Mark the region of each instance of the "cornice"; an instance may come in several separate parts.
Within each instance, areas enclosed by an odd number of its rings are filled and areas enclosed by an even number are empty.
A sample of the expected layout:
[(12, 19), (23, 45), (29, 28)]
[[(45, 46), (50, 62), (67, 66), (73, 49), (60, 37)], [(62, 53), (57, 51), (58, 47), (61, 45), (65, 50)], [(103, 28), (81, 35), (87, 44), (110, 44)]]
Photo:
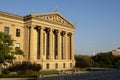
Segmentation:
[[(74, 25), (69, 21), (62, 16), (59, 12), (55, 12), (43, 14), (32, 14), (25, 16), (21, 16), (9, 13), (0, 11), (0, 16), (13, 19), (25, 21), (25, 22), (33, 19), (34, 20), (36, 20), (41, 21), (39, 20), (53, 24), (64, 26), (66, 27), (75, 29), (76, 28), (75, 25)], [(45, 16), (52, 15), (58, 15), (59, 16), (67, 22), (68, 22), (68, 24), (64, 24), (59, 22), (51, 21), (40, 18), (36, 17), (37, 16), (44, 16), (47, 15)]]
[[(35, 20), (47, 22), (53, 24), (55, 24), (67, 27), (67, 28), (71, 28), (75, 29), (75, 26), (72, 24), (66, 19), (57, 12), (54, 12), (54, 13), (40, 14), (31, 14), (24, 17), (24, 21), (27, 21), (32, 19)], [(46, 16), (51, 15), (60, 15), (65, 21), (69, 22), (69, 26), (68, 24), (63, 24), (56, 21), (52, 21), (46, 20), (35, 16), (44, 16), (48, 15)]]
[(23, 18), (24, 17), (13, 14), (5, 12), (0, 11), (0, 16), (1, 16), (14, 19), (21, 20), (23, 20)]
[(72, 27), (66, 24), (63, 24), (59, 23), (46, 20), (34, 17), (32, 19), (38, 20), (39, 22), (39, 20), (47, 22), (53, 24), (61, 25), (62, 26), (66, 26), (68, 28), (73, 28), (74, 30), (74, 27)]
[(51, 12), (51, 13), (39, 14), (35, 14), (33, 15), (34, 17), (39, 16), (46, 16), (53, 15), (57, 15), (61, 17), (61, 18), (67, 22), (73, 27), (74, 27), (75, 30), (76, 26), (69, 21), (63, 16), (58, 12)]

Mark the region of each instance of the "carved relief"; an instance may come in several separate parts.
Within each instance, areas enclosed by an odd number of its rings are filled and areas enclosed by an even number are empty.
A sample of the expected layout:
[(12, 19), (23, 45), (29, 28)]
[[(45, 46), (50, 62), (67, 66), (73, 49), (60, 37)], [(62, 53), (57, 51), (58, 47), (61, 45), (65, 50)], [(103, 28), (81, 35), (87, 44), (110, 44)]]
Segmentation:
[(71, 25), (71, 24), (59, 15), (57, 14), (54, 14), (50, 15), (39, 15), (35, 17), (46, 20), (53, 22), (54, 22), (66, 25)]

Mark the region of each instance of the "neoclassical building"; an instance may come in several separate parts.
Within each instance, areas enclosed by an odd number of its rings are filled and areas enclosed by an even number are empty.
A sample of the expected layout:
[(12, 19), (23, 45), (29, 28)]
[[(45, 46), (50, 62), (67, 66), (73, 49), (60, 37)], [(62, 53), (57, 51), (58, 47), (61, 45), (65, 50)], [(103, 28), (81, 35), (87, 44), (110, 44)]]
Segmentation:
[(0, 11), (0, 31), (4, 32), (6, 34), (10, 34), (15, 41), (14, 42), (14, 49), (17, 48), (23, 49), (25, 57), (17, 56), (17, 61), (29, 61), (34, 62), (38, 64), (41, 64), (43, 68), (43, 70), (58, 70), (71, 69), (73, 68), (75, 64), (74, 53), (74, 32), (75, 26), (61, 15), (59, 12), (55, 12), (44, 14), (30, 14), (26, 16), (20, 16), (4, 12)]

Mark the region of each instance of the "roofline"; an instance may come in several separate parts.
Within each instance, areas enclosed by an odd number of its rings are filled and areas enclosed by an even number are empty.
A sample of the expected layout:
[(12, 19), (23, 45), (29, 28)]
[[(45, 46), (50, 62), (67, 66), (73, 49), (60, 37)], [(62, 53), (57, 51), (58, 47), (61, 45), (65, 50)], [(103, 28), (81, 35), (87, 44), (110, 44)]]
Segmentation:
[(21, 16), (14, 14), (1, 11), (0, 12), (0, 16), (3, 15), (1, 16), (11, 17), (11, 18), (23, 20), (23, 16)]
[(77, 27), (73, 24), (71, 23), (73, 22), (68, 21), (64, 16), (63, 18), (63, 14), (62, 16), (59, 12), (49, 12), (51, 13), (47, 13), (37, 14), (32, 14), (33, 16), (36, 15), (35, 16), (39, 15), (44, 16), (45, 15), (56, 14), (60, 15), (60, 16), (68, 22), (70, 23), (68, 24), (70, 24), (75, 28)]
[(59, 15), (70, 24), (72, 25), (74, 29), (77, 27), (65, 18), (58, 12), (52, 12), (48, 13), (36, 14), (30, 14), (25, 16), (21, 16), (14, 14), (1, 11), (0, 12), (0, 17), (2, 14), (2, 16), (16, 19), (20, 20), (24, 20), (25, 18), (30, 16), (35, 17), (33, 16), (42, 15), (40, 16), (45, 15), (55, 14)]

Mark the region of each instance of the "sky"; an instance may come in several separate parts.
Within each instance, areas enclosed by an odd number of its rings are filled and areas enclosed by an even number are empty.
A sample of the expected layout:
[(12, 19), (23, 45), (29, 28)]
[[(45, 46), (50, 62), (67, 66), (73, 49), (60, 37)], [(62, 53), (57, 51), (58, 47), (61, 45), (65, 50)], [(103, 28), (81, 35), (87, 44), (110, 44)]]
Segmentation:
[(119, 46), (120, 48), (120, 0), (0, 0), (0, 11), (2, 11), (6, 12), (23, 16), (30, 14), (33, 10), (34, 14), (40, 14), (45, 13), (54, 12), (57, 7), (59, 12), (59, 13), (75, 25), (76, 25), (74, 41), (75, 41), (74, 44), (75, 54), (91, 55), (94, 53), (105, 52), (113, 50), (118, 48)]

